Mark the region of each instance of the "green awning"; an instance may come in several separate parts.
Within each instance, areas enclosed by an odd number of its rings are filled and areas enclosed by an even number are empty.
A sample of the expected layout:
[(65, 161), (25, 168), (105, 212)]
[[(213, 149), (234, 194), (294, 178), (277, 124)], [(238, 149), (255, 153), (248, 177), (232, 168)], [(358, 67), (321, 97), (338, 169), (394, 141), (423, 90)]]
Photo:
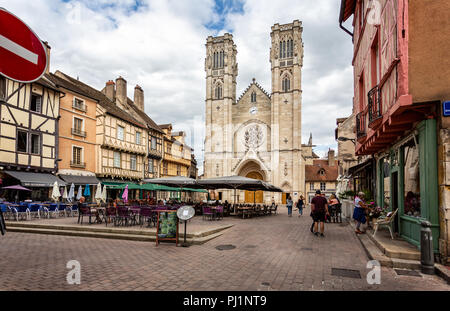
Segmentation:
[(186, 188), (182, 188), (182, 191), (195, 192), (208, 193), (208, 191), (204, 189), (198, 189)]
[(118, 189), (122, 190), (123, 189), (128, 185), (128, 189), (131, 190), (137, 190), (158, 191), (162, 191), (181, 192), (179, 191), (186, 192), (195, 192), (208, 193), (208, 191), (203, 189), (182, 188), (172, 187), (162, 185), (154, 184), (142, 184), (142, 185), (130, 183), (120, 183), (122, 184), (109, 185), (105, 184), (107, 185), (109, 189)]

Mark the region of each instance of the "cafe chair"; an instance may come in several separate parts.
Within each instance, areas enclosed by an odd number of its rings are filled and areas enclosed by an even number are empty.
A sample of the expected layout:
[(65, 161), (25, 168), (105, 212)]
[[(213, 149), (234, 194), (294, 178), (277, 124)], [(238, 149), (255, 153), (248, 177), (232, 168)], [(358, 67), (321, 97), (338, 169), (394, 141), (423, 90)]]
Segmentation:
[(393, 223), (398, 210), (397, 208), (389, 217), (383, 218), (378, 218), (376, 222), (374, 224), (374, 232), (373, 237), (375, 237), (379, 227), (382, 226), (387, 226), (389, 230), (391, 237), (391, 239), (394, 239), (392, 228), (392, 225)]

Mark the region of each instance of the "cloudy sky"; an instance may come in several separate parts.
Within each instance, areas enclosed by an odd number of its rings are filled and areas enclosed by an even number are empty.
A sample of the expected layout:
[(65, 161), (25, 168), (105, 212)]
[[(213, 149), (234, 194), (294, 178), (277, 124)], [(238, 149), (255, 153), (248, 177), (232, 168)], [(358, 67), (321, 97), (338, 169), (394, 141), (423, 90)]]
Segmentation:
[(205, 86), (204, 58), (206, 37), (210, 35), (221, 35), (226, 32), (232, 33), (238, 50), (237, 59), (239, 68), (237, 97), (241, 94), (254, 77), (267, 91), (271, 92), (269, 55), (271, 26), (276, 23), (285, 24), (299, 18), (303, 24), (303, 38), (305, 49), (303, 73), (302, 138), (306, 143), (311, 131), (317, 154), (323, 156), (329, 147), (336, 148), (334, 137), (336, 118), (350, 115), (352, 99), (352, 38), (338, 27), (339, 0), (181, 0), (84, 0), (80, 1), (48, 0), (0, 0), (0, 5), (20, 17), (45, 41), (52, 46), (50, 71), (60, 70), (99, 89), (103, 88), (106, 81), (122, 75), (128, 81), (128, 97), (133, 98), (133, 87), (137, 84), (143, 87), (145, 94), (145, 111), (158, 123), (173, 123), (175, 130), (187, 130), (189, 142), (194, 148), (198, 163), (202, 165)]

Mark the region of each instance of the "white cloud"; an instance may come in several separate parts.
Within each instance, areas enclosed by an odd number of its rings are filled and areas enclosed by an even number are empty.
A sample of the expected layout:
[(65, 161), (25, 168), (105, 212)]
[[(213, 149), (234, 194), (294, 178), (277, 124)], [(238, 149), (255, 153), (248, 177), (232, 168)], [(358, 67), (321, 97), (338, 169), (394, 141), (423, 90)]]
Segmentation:
[(307, 140), (311, 131), (315, 142), (321, 151), (335, 146), (334, 135), (335, 119), (351, 114), (352, 86), (351, 62), (352, 48), (351, 38), (338, 27), (339, 1), (317, 0), (290, 1), (286, 0), (246, 0), (241, 13), (226, 9), (224, 30), (209, 30), (205, 25), (218, 22), (221, 18), (214, 10), (214, 0), (166, 0), (138, 1), (140, 5), (136, 7), (137, 1), (102, 0), (92, 1), (85, 0), (66, 3), (56, 0), (0, 0), (0, 4), (20, 17), (44, 40), (52, 46), (51, 71), (60, 70), (100, 89), (106, 81), (121, 75), (128, 81), (128, 95), (132, 99), (134, 86), (138, 84), (144, 88), (146, 111), (157, 123), (173, 123), (175, 129), (201, 133), (199, 138), (192, 142), (200, 167), (203, 159), (202, 149), (205, 89), (205, 74), (204, 70), (205, 44), (207, 36), (231, 32), (237, 45), (239, 70), (237, 97), (247, 87), (253, 77), (270, 93), (271, 82), (269, 55), (271, 26), (275, 23), (285, 24), (299, 18), (303, 23), (303, 37), (305, 48), (303, 80), (303, 141)]

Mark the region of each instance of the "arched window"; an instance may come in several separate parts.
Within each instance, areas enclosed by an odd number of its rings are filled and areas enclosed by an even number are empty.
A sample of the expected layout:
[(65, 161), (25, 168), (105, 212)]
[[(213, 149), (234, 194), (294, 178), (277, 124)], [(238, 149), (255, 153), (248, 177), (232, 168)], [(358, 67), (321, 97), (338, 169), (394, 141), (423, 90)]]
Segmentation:
[(251, 97), (251, 101), (252, 103), (256, 102), (256, 92), (252, 92)]
[(288, 92), (290, 89), (290, 80), (287, 76), (283, 78), (282, 83), (282, 91), (284, 92)]
[(219, 84), (218, 84), (215, 89), (215, 99), (222, 99), (222, 86)]

